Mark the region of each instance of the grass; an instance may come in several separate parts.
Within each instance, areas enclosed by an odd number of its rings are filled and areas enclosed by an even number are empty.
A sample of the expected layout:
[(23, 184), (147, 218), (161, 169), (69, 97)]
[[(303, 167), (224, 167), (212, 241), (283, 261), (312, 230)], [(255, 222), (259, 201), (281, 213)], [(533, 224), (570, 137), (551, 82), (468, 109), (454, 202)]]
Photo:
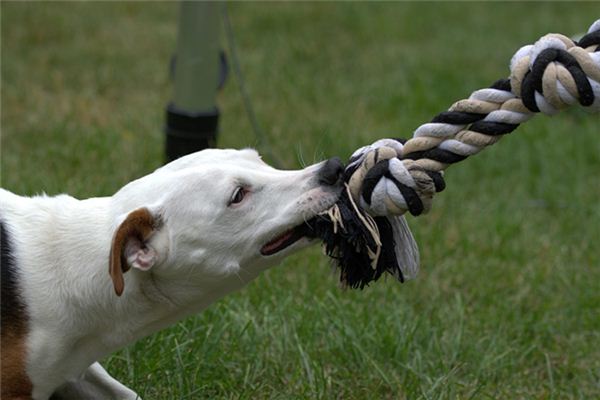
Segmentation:
[[(326, 259), (317, 247), (302, 252), (202, 313), (124, 349), (103, 361), (109, 372), (148, 399), (247, 398), (532, 399), (587, 399), (600, 397), (600, 245), (600, 149), (598, 116), (573, 109), (553, 118), (539, 116), (487, 151), (449, 170), (446, 191), (437, 196), (431, 214), (409, 220), (421, 248), (422, 270), (418, 279), (402, 285), (385, 279), (362, 291), (340, 291)], [(507, 64), (515, 49), (547, 32), (582, 33), (598, 16), (596, 3), (327, 3), (311, 4), (236, 3), (229, 6), (242, 66), (257, 114), (274, 149), (289, 169), (334, 155), (348, 157), (354, 149), (384, 136), (409, 136), (413, 129), (458, 99), (508, 74)], [(163, 161), (163, 110), (171, 91), (167, 70), (176, 41), (177, 5), (170, 3), (1, 3), (2, 186), (21, 194), (67, 192), (78, 197), (109, 195), (125, 183), (158, 167)], [(222, 113), (220, 147), (239, 147), (256, 145), (235, 80), (231, 78), (218, 98)]]

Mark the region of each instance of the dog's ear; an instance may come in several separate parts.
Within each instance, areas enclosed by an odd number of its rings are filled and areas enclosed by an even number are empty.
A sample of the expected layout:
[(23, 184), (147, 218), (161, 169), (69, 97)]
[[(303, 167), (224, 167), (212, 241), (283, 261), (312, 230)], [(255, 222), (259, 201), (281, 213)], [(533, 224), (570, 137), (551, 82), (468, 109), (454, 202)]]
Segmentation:
[(112, 239), (109, 261), (109, 271), (114, 287), (116, 293), (119, 297), (124, 289), (124, 283), (123, 274), (133, 267), (145, 271), (149, 270), (155, 263), (158, 258), (156, 251), (148, 243), (149, 238), (154, 234), (159, 225), (159, 219), (152, 214), (148, 208), (140, 208), (129, 213), (117, 229)]

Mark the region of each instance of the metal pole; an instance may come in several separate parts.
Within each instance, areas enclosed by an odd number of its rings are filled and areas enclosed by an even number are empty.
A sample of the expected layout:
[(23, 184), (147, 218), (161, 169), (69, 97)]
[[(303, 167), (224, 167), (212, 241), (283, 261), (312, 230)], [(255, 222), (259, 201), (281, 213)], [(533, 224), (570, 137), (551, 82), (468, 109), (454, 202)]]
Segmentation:
[(166, 156), (168, 161), (205, 148), (215, 146), (218, 127), (219, 111), (216, 105), (216, 94), (223, 76), (219, 39), (220, 33), (220, 17), (217, 3), (209, 2), (195, 2), (181, 1), (180, 11), (177, 48), (174, 63), (174, 90), (172, 102), (167, 106), (166, 141)]

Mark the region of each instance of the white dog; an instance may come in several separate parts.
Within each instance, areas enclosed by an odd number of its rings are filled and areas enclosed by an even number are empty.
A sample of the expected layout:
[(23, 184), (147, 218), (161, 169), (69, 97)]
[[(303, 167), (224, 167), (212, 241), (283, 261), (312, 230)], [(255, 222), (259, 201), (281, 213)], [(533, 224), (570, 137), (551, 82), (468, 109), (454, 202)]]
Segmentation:
[(2, 243), (2, 388), (2, 399), (33, 398), (135, 399), (138, 395), (109, 376), (96, 361), (132, 342), (199, 311), (226, 294), (241, 288), (278, 260), (309, 243), (303, 232), (304, 221), (333, 206), (341, 190), (341, 161), (334, 159), (297, 171), (280, 171), (266, 165), (254, 150), (207, 150), (181, 158), (127, 185), (111, 197), (80, 200), (67, 196), (25, 198), (0, 189), (0, 215)]

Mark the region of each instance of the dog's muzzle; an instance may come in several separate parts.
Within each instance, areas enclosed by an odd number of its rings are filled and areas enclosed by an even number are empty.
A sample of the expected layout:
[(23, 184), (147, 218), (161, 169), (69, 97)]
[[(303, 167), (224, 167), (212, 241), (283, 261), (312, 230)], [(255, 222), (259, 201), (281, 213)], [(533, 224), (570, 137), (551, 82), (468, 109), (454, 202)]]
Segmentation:
[[(285, 231), (264, 245), (260, 250), (262, 256), (269, 256), (277, 253), (288, 247), (305, 237), (314, 238), (315, 235), (310, 223), (303, 223)], [(323, 187), (342, 188), (342, 178), (344, 170), (344, 165), (338, 157), (334, 157), (325, 161), (316, 174), (318, 184)], [(319, 218), (317, 216), (310, 219)]]

